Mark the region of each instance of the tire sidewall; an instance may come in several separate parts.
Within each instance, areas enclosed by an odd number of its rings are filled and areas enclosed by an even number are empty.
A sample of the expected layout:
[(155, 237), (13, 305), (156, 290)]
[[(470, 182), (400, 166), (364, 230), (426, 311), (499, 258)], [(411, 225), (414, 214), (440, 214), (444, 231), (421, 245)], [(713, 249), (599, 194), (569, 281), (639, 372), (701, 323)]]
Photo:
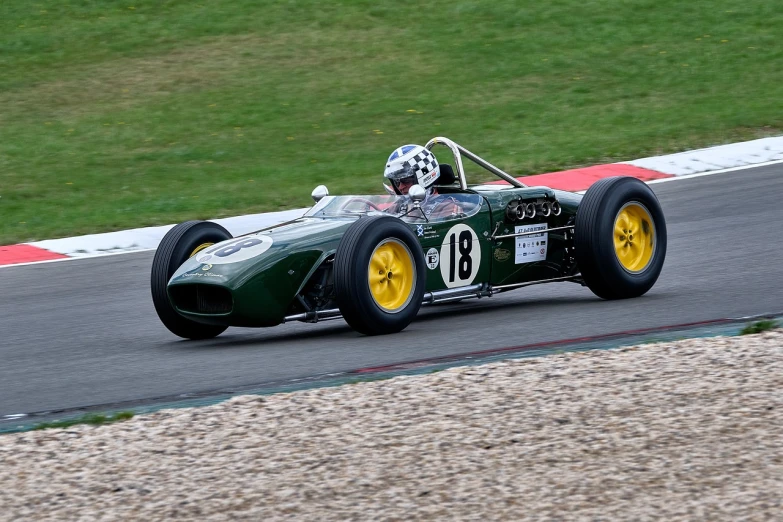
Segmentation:
[(223, 227), (215, 223), (207, 222), (202, 222), (188, 229), (183, 236), (177, 242), (171, 256), (168, 261), (167, 274), (170, 279), (178, 268), (187, 261), (195, 248), (204, 243), (218, 243), (232, 238), (231, 234), (226, 231)]
[[(358, 275), (364, 274), (364, 284), (360, 294), (361, 304), (367, 306), (379, 321), (398, 320), (411, 320), (417, 313), (424, 293), (426, 269), (423, 255), (416, 256), (416, 252), (421, 253), (421, 247), (408, 227), (399, 221), (392, 221), (387, 225), (369, 227), (366, 242), (366, 247), (359, 254), (356, 259)], [(409, 301), (404, 308), (394, 312), (388, 312), (382, 309), (372, 296), (367, 279), (370, 261), (373, 251), (386, 239), (397, 239), (407, 246), (411, 254), (415, 273), (415, 281)], [(419, 306), (411, 306), (418, 300)]]
[[(629, 289), (634, 294), (646, 292), (655, 282), (662, 268), (666, 252), (666, 231), (665, 220), (659, 203), (653, 192), (642, 182), (633, 178), (625, 178), (613, 187), (603, 198), (599, 207), (597, 221), (594, 225), (599, 229), (599, 240), (595, 250), (602, 265), (602, 270), (614, 280), (618, 289)], [(620, 210), (629, 203), (640, 203), (649, 213), (654, 225), (655, 241), (655, 250), (647, 267), (641, 272), (631, 273), (622, 266), (615, 251), (614, 242), (614, 233), (615, 221)], [(621, 297), (628, 292), (619, 291)]]
[[(372, 223), (367, 223), (356, 239), (356, 243), (352, 246), (353, 256), (341, 259), (350, 264), (345, 280), (340, 283), (346, 287), (338, 289), (338, 302), (345, 318), (355, 330), (369, 334), (382, 334), (400, 331), (414, 319), (420, 308), (426, 285), (426, 266), (421, 246), (413, 233), (405, 223), (395, 217), (384, 216), (376, 218), (363, 217), (359, 220), (372, 219)], [(411, 253), (415, 274), (415, 282), (412, 288), (412, 294), (407, 304), (399, 310), (391, 312), (382, 309), (373, 297), (368, 282), (369, 263), (374, 250), (387, 239), (396, 239), (405, 245)], [(341, 244), (337, 249), (350, 247)]]
[(181, 337), (193, 339), (201, 339), (214, 337), (227, 328), (223, 326), (209, 325), (195, 322), (179, 314), (171, 303), (167, 289), (169, 281), (178, 268), (188, 259), (195, 248), (204, 243), (216, 243), (232, 238), (231, 234), (224, 228), (216, 223), (208, 222), (187, 222), (175, 226), (164, 237), (159, 245), (152, 262), (151, 277), (151, 289), (153, 304), (160, 319), (171, 332)]

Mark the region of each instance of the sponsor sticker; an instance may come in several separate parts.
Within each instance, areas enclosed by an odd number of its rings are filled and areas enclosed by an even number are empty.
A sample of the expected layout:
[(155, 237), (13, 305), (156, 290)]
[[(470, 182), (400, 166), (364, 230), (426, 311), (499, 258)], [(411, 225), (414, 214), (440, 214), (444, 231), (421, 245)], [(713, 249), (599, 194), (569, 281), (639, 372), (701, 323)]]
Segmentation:
[(182, 278), (224, 278), (225, 276), (221, 274), (218, 274), (210, 272), (202, 272), (199, 271), (195, 272), (189, 272), (181, 275)]
[[(545, 260), (547, 249), (546, 242), (548, 239), (548, 233), (534, 233), (517, 237), (515, 243), (515, 264), (527, 263)], [(515, 233), (529, 233), (547, 229), (548, 227), (547, 223), (515, 226)]]
[(437, 268), (439, 264), (440, 256), (438, 250), (435, 248), (431, 248), (426, 252), (425, 259), (426, 263), (429, 269), (433, 270)]
[(438, 233), (436, 229), (431, 225), (427, 224), (416, 225), (416, 233), (418, 237), (422, 237), (426, 239), (430, 239), (436, 237), (438, 237)]
[(501, 248), (497, 248), (494, 252), (494, 259), (500, 262), (507, 261), (511, 256), (511, 252), (507, 249)]

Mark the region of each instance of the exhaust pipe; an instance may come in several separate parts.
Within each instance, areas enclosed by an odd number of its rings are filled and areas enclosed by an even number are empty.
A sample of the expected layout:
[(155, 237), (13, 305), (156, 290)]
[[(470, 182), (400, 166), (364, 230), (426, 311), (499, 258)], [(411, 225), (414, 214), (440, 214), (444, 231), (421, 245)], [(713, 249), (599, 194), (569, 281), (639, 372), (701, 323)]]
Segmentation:
[(518, 202), (513, 201), (508, 204), (506, 211), (506, 216), (510, 221), (514, 221), (519, 219), (518, 212)]
[(521, 201), (511, 201), (507, 206), (505, 212), (506, 218), (510, 221), (521, 221), (525, 219), (531, 219), (539, 215), (546, 218), (552, 215), (559, 216), (562, 210), (558, 201), (544, 201), (538, 205), (535, 203), (525, 203)]
[(520, 221), (526, 218), (526, 206), (525, 204), (520, 202), (517, 206), (516, 209), (516, 219)]

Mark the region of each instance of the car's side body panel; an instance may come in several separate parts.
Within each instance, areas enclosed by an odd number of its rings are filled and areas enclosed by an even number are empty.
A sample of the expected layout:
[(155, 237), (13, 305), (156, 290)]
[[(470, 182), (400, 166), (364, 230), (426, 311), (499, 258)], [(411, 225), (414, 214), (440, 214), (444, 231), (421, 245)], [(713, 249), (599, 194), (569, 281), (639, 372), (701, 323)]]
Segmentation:
[[(438, 222), (416, 221), (409, 224), (413, 232), (417, 234), (428, 265), (426, 291), (438, 290), (487, 281), (491, 270), (491, 249), (487, 239), (491, 231), (491, 213), (487, 201), (482, 199), (480, 211), (467, 218), (456, 218)], [(470, 237), (470, 242), (464, 241)]]
[[(168, 286), (170, 299), (179, 313), (198, 322), (235, 326), (272, 326), (281, 323), (296, 305), (297, 298), (318, 268), (332, 259), (344, 233), (357, 217), (305, 217), (211, 246), (186, 261), (173, 275)], [(544, 187), (511, 188), (500, 185), (496, 189), (484, 187), (480, 190), (467, 192), (481, 195), (479, 211), (463, 217), (429, 219), (410, 217), (404, 219), (418, 238), (428, 266), (426, 288), (428, 292), (482, 283), (500, 285), (547, 279), (564, 275), (566, 235), (562, 232), (550, 232), (547, 237), (546, 254), (543, 259), (530, 262), (521, 257), (516, 238), (493, 240), (492, 236), (513, 233), (522, 225), (543, 225), (548, 228), (565, 226), (575, 213), (581, 196)], [(542, 198), (557, 199), (562, 207), (561, 215), (526, 220), (514, 224), (506, 216), (506, 206), (513, 200), (536, 201)], [(226, 298), (231, 300), (229, 313), (202, 313), (196, 310), (195, 297), (187, 302), (180, 297), (184, 290), (196, 292), (194, 285), (216, 286), (227, 290)]]
[[(501, 239), (493, 242), (492, 263), (492, 274), (489, 282), (493, 285), (501, 285), (535, 281), (564, 276), (564, 270), (568, 269), (565, 249), (567, 242), (565, 230), (547, 233), (543, 239), (533, 236), (524, 236)], [(492, 194), (494, 224), (500, 224), (496, 235), (505, 235), (525, 231), (529, 225), (540, 225), (543, 229), (565, 227), (575, 214), (581, 196), (569, 192), (557, 191), (543, 187), (529, 187), (522, 189), (511, 189)], [(520, 198), (524, 201), (533, 201), (545, 196), (555, 197), (561, 205), (562, 210), (559, 216), (540, 217), (540, 216), (517, 223), (511, 223), (505, 216), (505, 210), (509, 202)], [(523, 254), (535, 253), (529, 245), (532, 240), (539, 253), (543, 250), (545, 256), (543, 260), (529, 261)]]
[[(175, 272), (169, 283), (170, 295), (178, 311), (187, 317), (203, 322), (236, 326), (271, 326), (281, 323), (285, 313), (312, 271), (325, 257), (334, 252), (344, 232), (353, 221), (352, 219), (321, 219), (302, 218), (288, 223), (243, 236), (244, 239), (271, 238), (271, 243), (263, 250), (264, 245), (255, 245), (234, 252), (221, 258), (218, 254), (232, 245), (238, 238), (210, 247), (187, 261)], [(230, 291), (233, 302), (232, 312), (225, 314), (201, 314), (180, 307), (171, 292), (172, 287), (193, 284), (218, 285)], [(244, 259), (243, 250), (252, 251), (255, 247), (257, 254)]]

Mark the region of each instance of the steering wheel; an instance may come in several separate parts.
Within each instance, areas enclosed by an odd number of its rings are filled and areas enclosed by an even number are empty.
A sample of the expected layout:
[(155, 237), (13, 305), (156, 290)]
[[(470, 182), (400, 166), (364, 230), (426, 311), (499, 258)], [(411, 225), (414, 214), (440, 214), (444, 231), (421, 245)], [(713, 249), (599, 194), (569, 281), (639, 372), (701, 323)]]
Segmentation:
[(383, 210), (379, 208), (376, 204), (369, 200), (365, 198), (359, 197), (353, 197), (344, 204), (342, 206), (343, 209), (347, 207), (353, 203), (356, 202), (362, 203), (373, 209), (377, 211), (382, 212)]

